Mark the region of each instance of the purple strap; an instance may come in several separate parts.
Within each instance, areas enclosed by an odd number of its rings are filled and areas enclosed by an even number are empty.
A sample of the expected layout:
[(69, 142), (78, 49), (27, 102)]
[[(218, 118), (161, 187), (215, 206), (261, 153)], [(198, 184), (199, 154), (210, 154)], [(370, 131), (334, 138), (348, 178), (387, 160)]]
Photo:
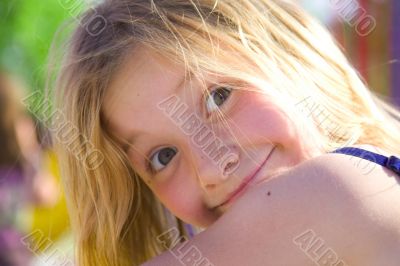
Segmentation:
[(398, 157), (394, 156), (387, 157), (379, 154), (362, 149), (353, 147), (345, 147), (336, 150), (330, 153), (338, 153), (355, 156), (376, 163), (389, 169), (393, 171), (399, 175), (400, 177), (400, 160)]

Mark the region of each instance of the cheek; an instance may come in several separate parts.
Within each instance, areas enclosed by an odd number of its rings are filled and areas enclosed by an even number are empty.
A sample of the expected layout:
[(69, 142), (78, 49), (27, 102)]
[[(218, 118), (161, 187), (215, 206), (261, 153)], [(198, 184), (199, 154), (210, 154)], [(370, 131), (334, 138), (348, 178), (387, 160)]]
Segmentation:
[(240, 130), (238, 133), (246, 137), (253, 142), (258, 140), (263, 141), (269, 140), (275, 143), (279, 143), (283, 145), (286, 143), (292, 145), (292, 142), (296, 141), (296, 130), (289, 118), (276, 106), (265, 99), (266, 96), (252, 92), (244, 92), (240, 99), (234, 107), (234, 110), (231, 117)]
[(168, 183), (160, 184), (154, 184), (152, 188), (153, 191), (157, 197), (164, 205), (168, 209), (176, 216), (182, 220), (188, 223), (201, 226), (205, 226), (209, 224), (210, 220), (210, 215), (209, 211), (204, 204), (197, 188), (192, 185), (188, 184), (184, 184), (180, 182), (169, 181)]

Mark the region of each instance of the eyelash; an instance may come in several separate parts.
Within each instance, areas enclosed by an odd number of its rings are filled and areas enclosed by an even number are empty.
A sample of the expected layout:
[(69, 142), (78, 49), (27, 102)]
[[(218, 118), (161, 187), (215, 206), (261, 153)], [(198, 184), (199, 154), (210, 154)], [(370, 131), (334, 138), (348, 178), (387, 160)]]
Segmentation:
[[(152, 167), (151, 163), (152, 161), (152, 157), (158, 152), (162, 149), (167, 147), (169, 146), (165, 146), (155, 150), (149, 157), (148, 155), (148, 159), (145, 160), (145, 163), (146, 171), (152, 174), (158, 173), (159, 172), (163, 170), (157, 171)], [(175, 157), (177, 153), (178, 153), (175, 147), (175, 150), (176, 154), (174, 155)]]
[[(233, 89), (231, 86), (218, 86), (216, 87), (211, 88), (213, 89), (208, 89), (203, 95), (201, 104), (203, 108), (206, 106), (208, 98), (209, 97), (211, 97), (212, 93), (217, 90), (222, 88), (226, 88), (230, 90), (230, 94), (229, 95), (223, 103), (222, 105), (224, 105), (229, 99), (234, 90)], [(160, 150), (155, 150), (155, 151), (150, 153), (150, 154), (145, 161), (145, 165), (146, 171), (152, 174), (155, 174), (163, 170), (164, 168), (157, 172), (158, 171), (154, 170), (151, 164), (152, 162), (152, 156), (153, 156)], [(214, 112), (209, 112), (211, 113), (207, 113), (207, 116), (209, 116)]]
[[(211, 88), (213, 89), (208, 89), (203, 95), (202, 100), (202, 104), (201, 102), (203, 109), (205, 105), (205, 107), (207, 107), (207, 103), (208, 97), (212, 97), (212, 93), (220, 89), (226, 89), (230, 90), (230, 94), (229, 95), (223, 103), (222, 105), (224, 105), (226, 104), (226, 100), (227, 102), (231, 96), (231, 95), (233, 92), (234, 91), (232, 87), (228, 85), (222, 85), (220, 86), (216, 86)], [(206, 112), (208, 118), (213, 113), (217, 111), (215, 111), (211, 112)]]

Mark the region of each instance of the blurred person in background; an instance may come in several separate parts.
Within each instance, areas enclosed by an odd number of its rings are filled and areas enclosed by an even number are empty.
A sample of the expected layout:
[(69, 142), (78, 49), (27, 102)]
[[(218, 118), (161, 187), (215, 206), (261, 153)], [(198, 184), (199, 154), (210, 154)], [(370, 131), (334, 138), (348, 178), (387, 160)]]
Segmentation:
[(30, 182), (27, 173), (26, 162), (23, 157), (18, 137), (17, 128), (24, 126), (24, 123), (17, 125), (22, 113), (22, 108), (17, 99), (16, 90), (13, 89), (14, 86), (9, 78), (5, 73), (0, 73), (0, 145), (1, 149), (0, 156), (0, 265), (4, 266), (15, 265), (26, 265), (30, 258), (30, 254), (26, 247), (19, 241), (22, 236), (22, 228), (18, 225), (17, 216), (22, 203), (27, 200), (27, 188)]
[(41, 168), (42, 153), (41, 148), (37, 139), (35, 123), (31, 117), (25, 113), (24, 109), (20, 101), (22, 92), (16, 82), (10, 75), (0, 71), (0, 192), (0, 266), (11, 266), (28, 265), (33, 255), (28, 245), (21, 241), (31, 228), (31, 225), (28, 216), (21, 214), (27, 205), (32, 204), (43, 206), (51, 206), (56, 203), (59, 195), (54, 179), (46, 170)]

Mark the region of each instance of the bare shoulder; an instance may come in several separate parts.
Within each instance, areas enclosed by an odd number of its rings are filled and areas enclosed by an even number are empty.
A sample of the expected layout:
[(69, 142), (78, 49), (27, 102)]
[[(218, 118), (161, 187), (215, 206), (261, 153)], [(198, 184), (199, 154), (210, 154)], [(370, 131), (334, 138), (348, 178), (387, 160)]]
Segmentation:
[[(185, 249), (193, 252), (185, 258), (202, 260), (214, 265), (367, 265), (398, 265), (400, 255), (396, 250), (400, 243), (400, 188), (399, 179), (391, 172), (378, 165), (368, 164), (353, 157), (340, 154), (326, 154), (303, 163), (280, 175), (251, 189), (241, 198), (214, 224), (188, 242)], [(171, 266), (176, 259), (169, 253), (155, 260), (161, 262), (171, 261)]]
[[(400, 256), (396, 250), (400, 243), (400, 188), (399, 177), (389, 170), (374, 163), (358, 158), (341, 154), (325, 154), (299, 165), (278, 177), (261, 184), (248, 193), (220, 222), (242, 216), (248, 217), (253, 229), (254, 237), (265, 238), (264, 247), (271, 251), (280, 260), (279, 255), (283, 256), (289, 252), (299, 263), (306, 254), (307, 259), (318, 260), (330, 260), (337, 263), (343, 261), (350, 265), (397, 265)], [(248, 234), (252, 233), (250, 229)]]

